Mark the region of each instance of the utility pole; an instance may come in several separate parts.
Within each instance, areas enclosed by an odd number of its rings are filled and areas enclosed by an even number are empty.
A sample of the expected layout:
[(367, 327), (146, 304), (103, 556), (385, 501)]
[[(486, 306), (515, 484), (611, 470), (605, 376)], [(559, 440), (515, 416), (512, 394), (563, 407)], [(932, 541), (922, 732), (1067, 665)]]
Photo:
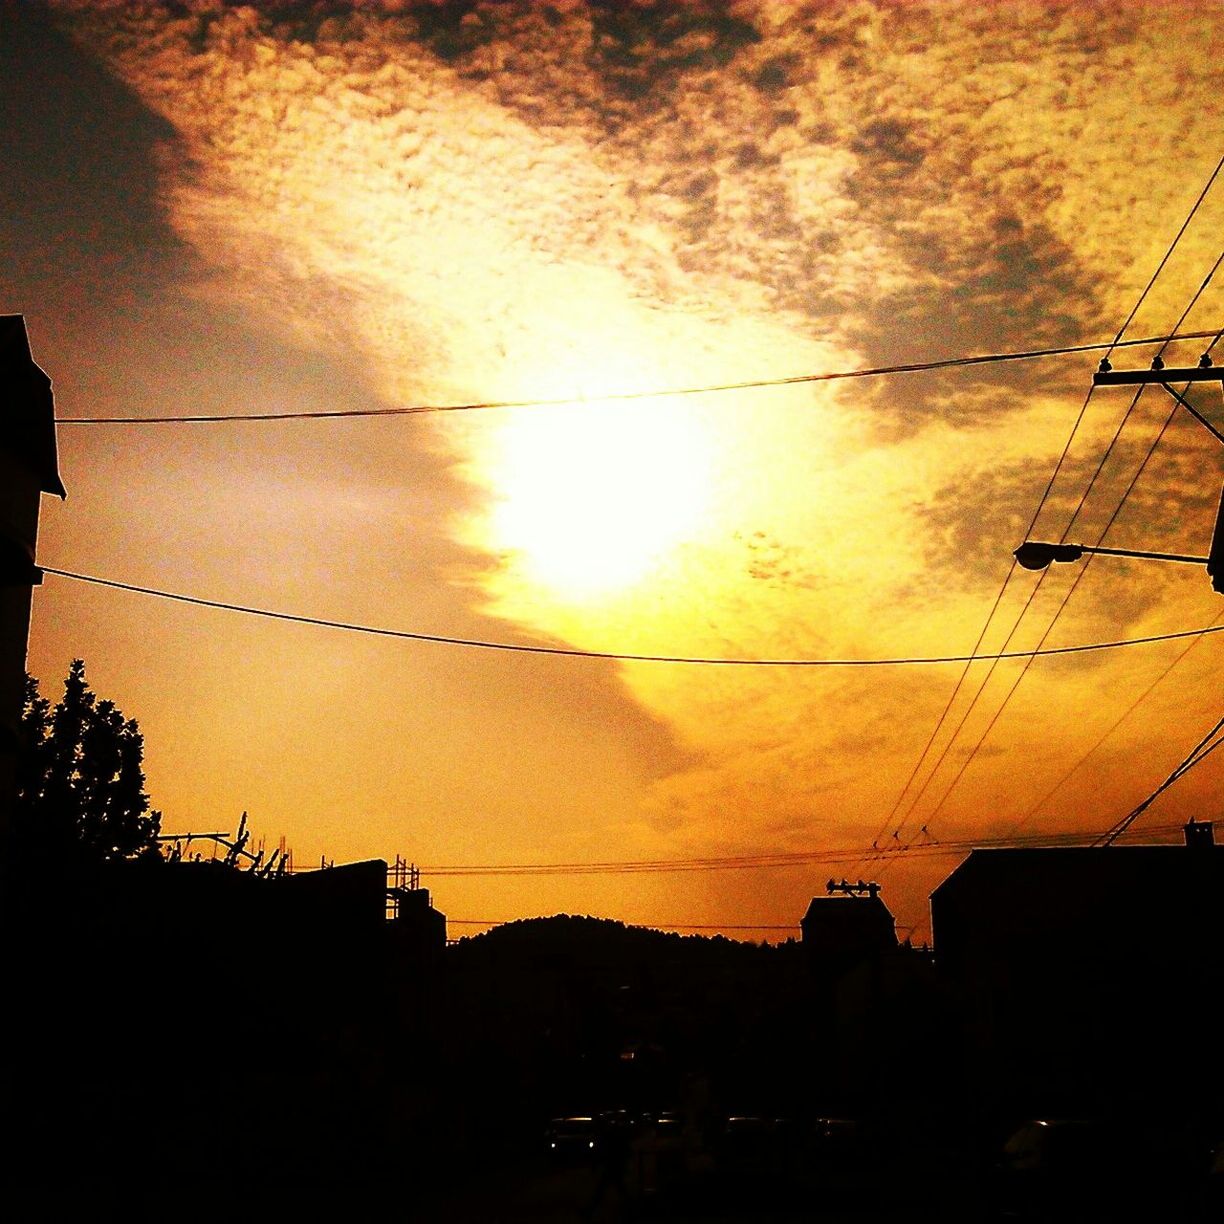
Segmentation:
[[(1208, 555), (1202, 556), (1084, 545), (1061, 542), (1024, 541), (1013, 553), (1017, 563), (1026, 570), (1042, 570), (1054, 562), (1075, 562), (1088, 553), (1203, 565), (1215, 591), (1224, 595), (1224, 490), (1223, 488)], [(1093, 386), (1142, 386), (1154, 384), (1160, 387), (1218, 441), (1224, 444), (1224, 432), (1201, 413), (1184, 395), (1172, 386), (1173, 381), (1185, 383), (1219, 382), (1224, 392), (1224, 367), (1215, 366), (1208, 351), (1195, 367), (1170, 368), (1157, 356), (1147, 370), (1115, 370), (1107, 358), (1103, 359), (1093, 377)]]
[(23, 315), (0, 315), (0, 882), (7, 873), (12, 816), (15, 802), (18, 733), (24, 697), (24, 681), (33, 589), (43, 579), (35, 559), (41, 493), (67, 497), (58, 473), (53, 397), (50, 378), (33, 362)]

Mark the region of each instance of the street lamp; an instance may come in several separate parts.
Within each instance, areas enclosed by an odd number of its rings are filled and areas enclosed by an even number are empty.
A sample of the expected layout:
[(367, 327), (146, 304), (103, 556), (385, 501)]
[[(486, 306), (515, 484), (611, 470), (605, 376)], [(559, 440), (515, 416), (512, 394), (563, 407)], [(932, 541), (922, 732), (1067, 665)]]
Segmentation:
[(1063, 543), (1025, 541), (1012, 553), (1017, 563), (1026, 570), (1037, 571), (1047, 569), (1051, 563), (1076, 562), (1085, 554), (1097, 554), (1201, 565), (1205, 566), (1215, 591), (1224, 595), (1224, 490), (1222, 490), (1220, 507), (1218, 512), (1208, 556), (1200, 556)]
[[(1034, 571), (1045, 570), (1050, 564), (1077, 561), (1086, 553), (1204, 565), (1216, 592), (1224, 594), (1224, 489), (1223, 489), (1208, 556), (1198, 556), (1061, 543), (1025, 541), (1012, 553), (1021, 568)], [(1172, 369), (1165, 366), (1160, 357), (1155, 358), (1149, 370), (1114, 371), (1107, 359), (1103, 360), (1093, 379), (1094, 386), (1158, 384), (1219, 441), (1224, 442), (1224, 433), (1207, 419), (1180, 393), (1169, 384), (1173, 381), (1191, 382), (1220, 381), (1224, 386), (1224, 368), (1213, 365), (1209, 354), (1204, 354), (1197, 367)]]
[(1024, 569), (1035, 571), (1046, 569), (1050, 564), (1079, 561), (1085, 553), (1208, 565), (1210, 557), (1072, 544), (1026, 541), (1013, 552), (1017, 562)]

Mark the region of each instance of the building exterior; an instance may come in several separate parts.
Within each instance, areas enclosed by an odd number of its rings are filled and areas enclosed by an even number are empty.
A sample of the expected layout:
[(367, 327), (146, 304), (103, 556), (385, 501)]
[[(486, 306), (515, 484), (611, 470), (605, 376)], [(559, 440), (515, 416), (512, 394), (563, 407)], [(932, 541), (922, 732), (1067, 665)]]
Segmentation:
[(972, 1076), (999, 1100), (1031, 1104), (1034, 1109), (1084, 1111), (1143, 1101), (1168, 1103), (1201, 1093), (1218, 1078), (1217, 1059), (1200, 1057), (1198, 1041), (1214, 1013), (1210, 1002), (1224, 990), (1224, 847), (1214, 846), (1209, 823), (1187, 825), (1185, 845), (975, 850), (931, 895), (931, 908), (936, 967), (957, 998)]
[(14, 796), (18, 724), (22, 710), (26, 656), (33, 587), (42, 581), (35, 559), (41, 493), (67, 496), (58, 474), (53, 400), (50, 379), (33, 361), (22, 315), (0, 315), (0, 871), (4, 870), (7, 847), (3, 844)]
[(836, 893), (814, 897), (801, 921), (802, 941), (809, 964), (815, 970), (836, 973), (848, 971), (863, 961), (897, 949), (895, 919), (879, 895), (877, 886), (864, 886), (864, 895)]

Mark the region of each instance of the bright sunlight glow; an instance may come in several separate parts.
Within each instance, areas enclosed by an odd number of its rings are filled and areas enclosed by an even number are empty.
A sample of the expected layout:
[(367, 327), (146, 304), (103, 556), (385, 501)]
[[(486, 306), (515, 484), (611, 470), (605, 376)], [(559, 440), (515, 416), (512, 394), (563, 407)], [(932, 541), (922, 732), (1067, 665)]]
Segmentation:
[(501, 428), (492, 480), (495, 494), (489, 525), (490, 543), (497, 552), (510, 553), (528, 579), (561, 596), (580, 600), (617, 592), (642, 579), (679, 544), (698, 530), (709, 499), (709, 447), (695, 416), (674, 402), (652, 400), (641, 402), (584, 403), (520, 410)]

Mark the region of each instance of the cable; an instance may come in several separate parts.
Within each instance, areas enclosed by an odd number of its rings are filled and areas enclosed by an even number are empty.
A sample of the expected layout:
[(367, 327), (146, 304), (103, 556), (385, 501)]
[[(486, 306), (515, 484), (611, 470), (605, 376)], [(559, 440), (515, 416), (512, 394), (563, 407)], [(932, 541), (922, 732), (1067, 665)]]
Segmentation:
[[(662, 873), (723, 870), (769, 869), (855, 861), (864, 851), (858, 848), (786, 852), (770, 855), (743, 855), (677, 859), (538, 863), (420, 865), (421, 876), (523, 876)], [(979, 849), (1060, 847), (1088, 843), (1096, 834), (1079, 830), (1060, 833), (1033, 834), (1017, 837), (966, 839), (931, 843), (888, 852), (888, 856), (953, 856)], [(1144, 829), (1139, 836), (1152, 837), (1169, 833), (1182, 828), (1177, 823)]]
[[(893, 832), (894, 841), (899, 839), (901, 831), (930, 787), (980, 699), (984, 694), (998, 666), (1001, 656), (994, 658), (923, 783), (915, 793)], [(1071, 432), (1025, 533), (1025, 539), (1029, 537), (1051, 492), (1095, 391), (1094, 383), (1086, 395)], [(1093, 488), (1143, 390), (1142, 385), (1136, 392), (1126, 413), (1060, 538), (1060, 542), (1064, 542)], [(1023, 604), (1004, 640), (1001, 650), (1005, 652), (1013, 640), (1048, 576), (1049, 569), (1042, 571)], [(961, 687), (959, 682), (928, 742), (924, 755), (934, 741)], [(927, 819), (924, 829), (941, 807), (968, 764), (966, 760), (948, 790)], [(1001, 601), (1007, 585), (1017, 568), (1014, 560), (992, 609), (991, 617)], [(1015, 684), (989, 725), (993, 726), (1015, 689)], [(1053, 626), (1052, 621), (1038, 646), (1042, 646)], [(984, 636), (991, 621), (989, 617), (980, 636)], [(980, 740), (970, 754), (970, 761), (980, 746)], [(967, 676), (970, 665), (966, 665), (960, 680)]]
[[(896, 839), (930, 787), (980, 699), (984, 694), (1000, 662), (996, 658), (986, 672), (920, 789), (916, 792), (893, 834)], [(1142, 384), (1134, 394), (1131, 402), (1060, 537), (1060, 542), (1065, 542), (1115, 447), (1144, 390)], [(1025, 539), (1029, 538), (1052, 489), (1095, 390), (1094, 383), (1089, 389), (1062, 454), (1025, 533)], [(1047, 569), (1041, 572), (1008, 632), (1001, 649), (1006, 652), (1050, 573)], [(927, 824), (941, 808), (981, 745), (980, 738), (934, 810), (927, 816)], [(1017, 679), (988, 725), (987, 733), (1000, 716), (1018, 685)], [(1069, 596), (1068, 592), (1038, 645), (1043, 645)], [(1091, 562), (1091, 555), (1071, 587), (1072, 592)], [(1007, 579), (1014, 574), (1016, 566), (1014, 562)]]
[[(1224, 250), (1222, 250), (1196, 291), (1174, 329), (1175, 333), (1180, 328), (1199, 299), (1210, 283), (1224, 261)], [(1209, 355), (1222, 334), (1224, 330), (1216, 334), (1205, 351), (1205, 355)], [(1165, 341), (1155, 356), (1162, 357), (1167, 348), (1169, 342)]]
[[(614, 919), (623, 926), (666, 931), (679, 931), (683, 930), (702, 931), (740, 930), (747, 931), (796, 931), (801, 928), (798, 922), (787, 924), (743, 924), (723, 923), (713, 924), (646, 922)], [(517, 918), (493, 920), (459, 919), (447, 916), (447, 925), (499, 926), (522, 921), (534, 921), (530, 918)]]
[(616, 402), (686, 396), (933, 371), (970, 366), (1037, 359), (1125, 347), (1205, 338), (1215, 334), (1212, 330), (1093, 344), (940, 359), (924, 362), (686, 387), (664, 390), (611, 393), (602, 395), (481, 401), (459, 404), (422, 404), (383, 408), (255, 413), (225, 413), (209, 415), (78, 417), (56, 417), (56, 425), (111, 424), (195, 424), (244, 421), (261, 422), (288, 420), (380, 417), (534, 407), (552, 407), (584, 403)]
[(1224, 736), (1210, 743), (1224, 728), (1224, 716), (1212, 728), (1162, 783), (1125, 816), (1093, 842), (1094, 846), (1108, 847), (1119, 837), (1127, 832), (1136, 819), (1165, 791), (1191, 769), (1224, 743)]
[[(1050, 788), (1047, 792), (1025, 811), (1012, 827), (1010, 833), (1015, 836), (1030, 821), (1069, 780), (1133, 714), (1171, 673), (1204, 639), (1199, 637), (1190, 641), (1132, 703), (1126, 710), (1097, 740)], [(1213, 624), (1224, 619), (1222, 612)]]
[[(972, 666), (968, 662), (959, 676), (951, 693), (902, 788), (872, 844), (876, 845), (891, 823), (947, 720)], [(993, 676), (993, 664), (986, 674), (935, 764), (927, 775), (923, 785), (915, 794), (893, 833), (896, 837), (932, 782), (963, 726)], [(1025, 540), (1029, 538), (1060, 474), (1094, 394), (1096, 384), (1091, 384), (1024, 535)], [(975, 655), (991, 625), (1017, 567), (1014, 558), (972, 648)], [(1006, 649), (1042, 585), (1047, 571), (1042, 572), (1002, 645)], [(1131, 406), (1132, 411), (1141, 392), (1137, 392)], [(1081, 507), (1088, 494), (1087, 490), (1080, 502)], [(1070, 523), (1062, 539), (1072, 527)], [(1205, 280), (1200, 292), (1207, 286)]]
[[(939, 814), (971, 764), (976, 757), (1031, 667), (1031, 656), (1026, 661), (997, 709), (981, 733), (933, 810), (928, 814), (927, 825)], [(1102, 543), (1112, 528), (1125, 503), (1174, 418), (1177, 406), (1175, 405), (1156, 436), (1097, 540), (1097, 546)], [(1090, 553), (1078, 571), (1037, 644), (1038, 651), (1043, 647), (1065, 608), (1087, 573), (1094, 555)]]
[(767, 659), (642, 654), (465, 638), (393, 629), (294, 614), (181, 594), (41, 565), (42, 573), (70, 580), (192, 605), (281, 621), (420, 642), (530, 654), (634, 662), (734, 666), (795, 667), (853, 667), (931, 665), (995, 659), (1026, 659), (1033, 655), (1064, 655), (1143, 645), (1224, 631), (1224, 625), (1125, 639), (1002, 654), (893, 657), (861, 659)]
[[(937, 805), (928, 816), (928, 824), (943, 807), (985, 742), (1028, 672), (1033, 660), (1033, 656), (1027, 660), (1005, 696), (1003, 701), (984, 729)], [(1177, 414), (1176, 402), (1152, 442), (1096, 541), (1096, 546), (1100, 546), (1108, 536), (1136, 485)], [(1089, 570), (1094, 554), (1089, 553), (1036, 645), (1039, 649), (1043, 646), (1072, 597)], [(1122, 429), (1134, 408), (1144, 388), (1140, 386), (1123, 420), (1072, 518), (1074, 522)], [(1214, 266), (1219, 266), (1224, 257), (1223, 253)], [(1068, 532), (1063, 532), (1063, 541), (1071, 528), (1069, 523)], [(1198, 296), (1197, 292), (1191, 303), (1192, 307)], [(1208, 282), (1204, 281), (1198, 293)]]
[[(1000, 660), (1009, 656), (1002, 653), (992, 657), (990, 665), (952, 732), (920, 787), (915, 793), (892, 834), (894, 841), (899, 839), (901, 831), (928, 790), (993, 676)], [(1006, 652), (1043, 583), (1049, 571), (1043, 571), (1034, 585), (1014, 621), (1003, 642), (1002, 651)], [(951, 709), (951, 699), (945, 708), (945, 712)], [(966, 675), (969, 669), (968, 664), (961, 676)], [(1014, 571), (1014, 565), (1009, 577)]]
[(1119, 343), (1123, 334), (1134, 318), (1140, 307), (1176, 248), (1224, 165), (1224, 156), (1222, 156), (1154, 272), (1116, 336), (1106, 355), (1107, 357)]
[[(1000, 705), (973, 746), (936, 806), (928, 815), (924, 830), (941, 810), (976, 756), (1011, 700), (1027, 673), (1032, 662), (1030, 657), (1008, 691)], [(1137, 405), (1145, 387), (1141, 384), (1135, 392), (1127, 409), (1117, 427), (1071, 517), (1059, 540), (1065, 541), (1083, 509)], [(914, 798), (893, 836), (898, 837), (901, 829), (934, 778), (952, 745), (959, 735), (978, 699), (984, 691), (997, 665), (997, 659), (988, 671), (969, 706), (965, 711), (934, 767), (928, 775), (923, 786)], [(1097, 546), (1101, 545), (1112, 528), (1142, 473), (1146, 468), (1176, 413), (1176, 405), (1152, 443), (1101, 533), (1096, 542)], [(1224, 261), (1224, 251), (1221, 251), (1182, 312), (1172, 330), (1172, 334), (1177, 334)], [(1042, 647), (1058, 621), (1075, 591), (1086, 574), (1094, 556), (1090, 554), (1060, 603), (1038, 643), (1038, 648)], [(1024, 606), (1012, 630), (1013, 634), (1026, 614), (1048, 571), (1043, 571)], [(1030, 523), (1026, 538), (1035, 524), (1053, 483), (1053, 477)], [(1220, 335), (1216, 335), (1207, 348), (1204, 355), (1209, 357)], [(1091, 397), (1094, 386), (1089, 391), (1080, 414), (1081, 419)], [(1011, 633), (1002, 645), (1005, 651), (1012, 639)], [(1212, 176), (1212, 182), (1220, 169), (1218, 165)], [(1144, 294), (1155, 280), (1154, 275)], [(1177, 237), (1184, 232), (1185, 224)], [(1219, 164), (1224, 166), (1224, 157)], [(1224, 328), (1220, 334), (1224, 336)]]
[[(918, 758), (872, 844), (876, 845), (892, 821), (946, 721), (973, 664), (966, 663)], [(1091, 384), (1025, 533), (1025, 539), (1029, 538), (1059, 476), (1090, 403), (1095, 387)], [(914, 797), (894, 832), (896, 836), (932, 781), (969, 714), (991, 678), (993, 667), (985, 677), (937, 761)], [(1017, 562), (1013, 559), (973, 647), (976, 654), (991, 625), (1017, 567)], [(1003, 645), (1005, 650), (1041, 585), (1044, 572), (1035, 585)]]
[[(872, 842), (874, 848), (887, 830), (942, 728), (972, 666), (972, 662), (966, 662), (949, 697), (892, 807)], [(987, 633), (1017, 566), (1014, 558), (972, 649), (972, 653), (976, 654)], [(1064, 448), (1064, 457), (1068, 448)]]

